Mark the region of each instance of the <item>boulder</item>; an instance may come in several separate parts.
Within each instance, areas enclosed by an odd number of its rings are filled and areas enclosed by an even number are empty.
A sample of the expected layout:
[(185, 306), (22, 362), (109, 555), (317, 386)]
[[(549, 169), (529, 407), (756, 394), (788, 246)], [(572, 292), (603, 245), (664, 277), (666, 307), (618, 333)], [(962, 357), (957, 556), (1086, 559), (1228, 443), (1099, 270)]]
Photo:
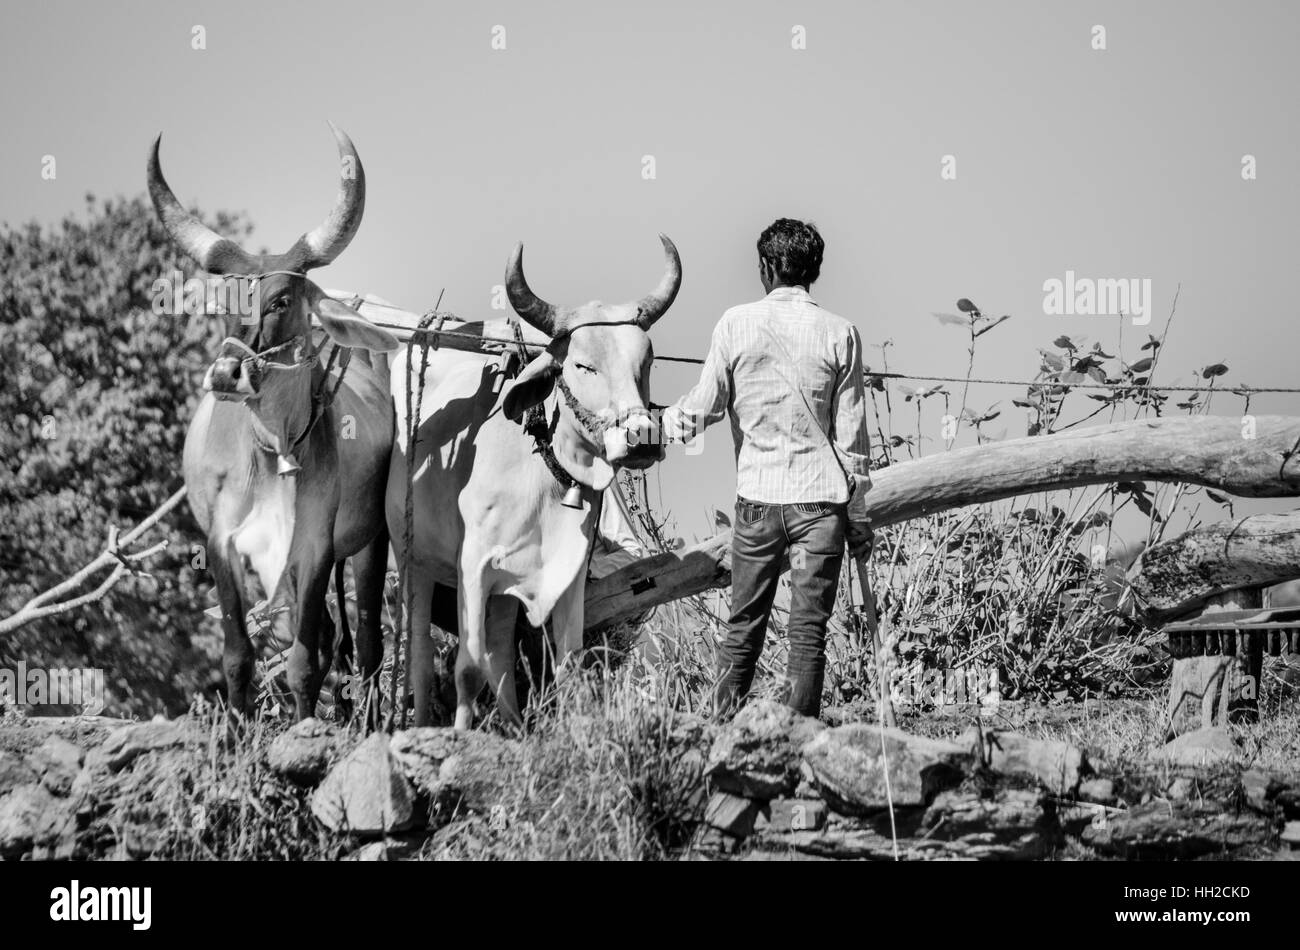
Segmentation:
[(719, 791), (713, 793), (706, 806), (704, 819), (707, 826), (737, 838), (743, 838), (751, 834), (754, 830), (756, 820), (762, 808), (762, 804), (751, 799), (725, 792)]
[(1300, 849), (1300, 821), (1287, 821), (1280, 835), (1280, 842), (1293, 850)]
[(821, 830), (826, 823), (828, 810), (825, 802), (818, 799), (783, 798), (770, 801), (767, 812), (759, 816), (756, 827), (762, 830), (778, 833)]
[(1198, 767), (1235, 761), (1241, 752), (1224, 726), (1208, 726), (1178, 736), (1154, 753), (1155, 757), (1172, 765)]
[(446, 803), (476, 812), (488, 813), (502, 801), (504, 785), (518, 781), (519, 743), (490, 733), (472, 732), (465, 733), (454, 750), (439, 766), (435, 788), (439, 803)]
[(268, 763), (273, 771), (297, 784), (310, 787), (320, 783), (333, 763), (342, 755), (345, 749), (345, 740), (335, 725), (313, 718), (308, 718), (296, 724), (273, 740), (268, 753)]
[(394, 733), (389, 748), (397, 767), (416, 789), (427, 794), (433, 794), (439, 790), (439, 773), (444, 762), (473, 742), (475, 733), (459, 732), (450, 727), (416, 727)]
[(330, 771), (311, 797), (312, 813), (329, 829), (363, 835), (371, 835), (403, 830), (412, 825), (413, 797), (410, 784), (395, 766), (389, 747), (389, 737), (383, 733), (375, 733), (359, 745)]
[(104, 765), (111, 771), (119, 771), (140, 755), (149, 752), (183, 747), (196, 739), (183, 722), (157, 720), (145, 723), (140, 723), (114, 730), (106, 741), (86, 757), (86, 764), (88, 768)]
[(719, 729), (712, 743), (704, 772), (715, 789), (759, 800), (767, 800), (794, 792), (799, 780), (802, 746), (828, 728), (814, 718), (802, 716), (783, 704), (773, 701), (760, 699), (747, 704), (729, 723)]
[(1115, 782), (1110, 779), (1098, 778), (1094, 778), (1081, 781), (1077, 793), (1078, 800), (1109, 806), (1116, 804)]
[(960, 741), (973, 749), (977, 760), (984, 762), (992, 771), (1006, 775), (1018, 775), (1031, 778), (1053, 793), (1063, 795), (1073, 794), (1079, 786), (1083, 775), (1088, 769), (1085, 756), (1081, 750), (1064, 741), (1036, 739), (1010, 732), (981, 731), (973, 728), (964, 734)]
[(44, 785), (30, 784), (16, 788), (0, 800), (0, 858), (16, 859), (29, 850), (38, 849), (46, 856), (68, 857), (76, 825), (75, 811), (68, 799), (56, 798)]
[(1041, 857), (1055, 840), (1057, 827), (1045, 807), (1044, 792), (1039, 790), (1001, 788), (989, 794), (959, 790), (947, 790), (939, 793), (924, 815), (922, 825), (926, 828), (925, 837), (961, 843), (967, 856), (983, 859), (1031, 859)]
[(1243, 798), (1252, 809), (1271, 815), (1283, 801), (1295, 780), (1289, 776), (1257, 767), (1253, 767), (1243, 772), (1240, 779)]
[(19, 787), (37, 782), (39, 778), (39, 774), (18, 756), (11, 753), (0, 750), (0, 797)]
[(900, 730), (868, 724), (851, 724), (822, 731), (803, 747), (802, 755), (820, 792), (834, 810), (849, 815), (868, 814), (888, 807), (891, 801), (895, 806), (917, 806), (929, 803), (939, 791), (960, 784), (972, 761), (968, 748), (958, 745), (911, 735)]
[(1113, 814), (1083, 830), (1082, 840), (1102, 853), (1130, 860), (1166, 860), (1174, 858), (1190, 858), (1210, 854), (1228, 855), (1237, 850), (1265, 845), (1271, 833), (1270, 823), (1265, 819), (1247, 812), (1236, 814), (1225, 812), (1218, 803), (1193, 804), (1153, 800)]
[(27, 758), (27, 764), (40, 775), (41, 783), (56, 795), (66, 796), (71, 791), (73, 783), (81, 769), (84, 753), (78, 746), (59, 736), (53, 734)]

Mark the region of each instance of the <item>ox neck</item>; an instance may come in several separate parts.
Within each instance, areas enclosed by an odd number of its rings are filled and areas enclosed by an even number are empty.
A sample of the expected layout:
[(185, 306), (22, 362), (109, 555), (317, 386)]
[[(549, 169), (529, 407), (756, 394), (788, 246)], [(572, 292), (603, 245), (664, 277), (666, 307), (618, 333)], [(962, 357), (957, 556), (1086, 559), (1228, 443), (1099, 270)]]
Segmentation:
[(601, 453), (601, 449), (594, 445), (577, 418), (557, 390), (548, 398), (547, 414), (553, 421), (551, 428), (551, 448), (557, 460), (566, 472), (577, 482), (598, 492), (602, 492), (614, 478), (614, 469)]

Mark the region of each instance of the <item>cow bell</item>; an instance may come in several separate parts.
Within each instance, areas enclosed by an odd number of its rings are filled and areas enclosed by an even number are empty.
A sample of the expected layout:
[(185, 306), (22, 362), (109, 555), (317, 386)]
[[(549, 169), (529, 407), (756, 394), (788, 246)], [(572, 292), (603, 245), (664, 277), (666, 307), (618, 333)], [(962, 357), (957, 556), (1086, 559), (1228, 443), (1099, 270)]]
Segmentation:
[(580, 485), (576, 482), (568, 488), (563, 497), (562, 504), (567, 507), (575, 509), (583, 509), (583, 503)]
[(279, 454), (277, 460), (277, 474), (281, 477), (286, 477), (295, 476), (301, 470), (301, 466), (290, 456)]

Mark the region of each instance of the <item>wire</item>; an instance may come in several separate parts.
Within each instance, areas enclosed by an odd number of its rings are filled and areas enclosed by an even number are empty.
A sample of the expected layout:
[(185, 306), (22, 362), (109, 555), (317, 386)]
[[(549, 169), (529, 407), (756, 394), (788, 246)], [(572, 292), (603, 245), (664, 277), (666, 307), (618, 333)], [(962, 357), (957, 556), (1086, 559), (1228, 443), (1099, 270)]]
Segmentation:
[[(899, 379), (932, 382), (943, 382), (1026, 387), (1063, 388), (1083, 390), (1137, 390), (1149, 392), (1198, 392), (1246, 395), (1265, 393), (1300, 394), (1300, 387), (1257, 387), (1248, 385), (1216, 387), (1212, 386), (1179, 386), (1113, 383), (1066, 383), (1055, 380), (1035, 380), (1031, 381), (1000, 379), (918, 375), (894, 372), (873, 372), (868, 370), (864, 373), (868, 378)], [(655, 356), (656, 361), (698, 365), (704, 365), (705, 359), (677, 356)], [(445, 337), (466, 337), (482, 342), (484, 338), (479, 334), (459, 333), (455, 330), (442, 330), (441, 335)], [(402, 308), (361, 298), (364, 305), (396, 310)], [(380, 328), (411, 331), (410, 327), (373, 321)]]

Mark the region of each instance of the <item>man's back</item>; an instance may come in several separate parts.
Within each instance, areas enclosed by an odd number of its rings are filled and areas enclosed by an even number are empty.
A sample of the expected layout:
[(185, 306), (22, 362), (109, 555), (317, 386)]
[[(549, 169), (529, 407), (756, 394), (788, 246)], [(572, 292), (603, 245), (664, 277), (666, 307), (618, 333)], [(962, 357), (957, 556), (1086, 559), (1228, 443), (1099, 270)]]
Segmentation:
[(750, 500), (772, 504), (845, 501), (848, 497), (846, 471), (867, 481), (868, 436), (865, 423), (860, 335), (850, 322), (820, 307), (802, 287), (778, 287), (760, 300), (729, 309), (716, 326), (702, 382), (677, 405), (701, 429), (729, 412), (737, 460), (737, 494)]

